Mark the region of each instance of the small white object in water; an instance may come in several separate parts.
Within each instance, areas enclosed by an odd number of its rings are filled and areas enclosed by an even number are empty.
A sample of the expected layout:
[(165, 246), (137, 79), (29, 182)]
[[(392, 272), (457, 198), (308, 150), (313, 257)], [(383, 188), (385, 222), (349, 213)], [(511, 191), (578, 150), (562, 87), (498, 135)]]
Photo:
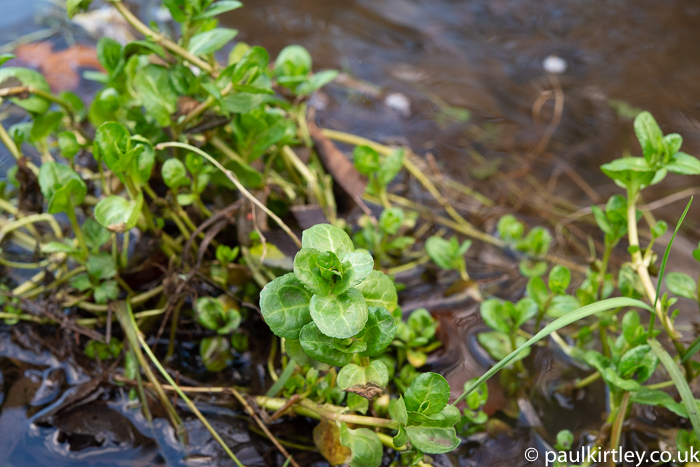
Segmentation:
[(567, 65), (566, 61), (562, 58), (553, 54), (544, 59), (543, 63), (543, 67), (547, 72), (556, 74), (560, 74), (566, 71)]
[(404, 117), (409, 117), (411, 113), (410, 106), (410, 101), (407, 96), (401, 93), (395, 92), (387, 95), (384, 101), (385, 105), (391, 109), (395, 111)]

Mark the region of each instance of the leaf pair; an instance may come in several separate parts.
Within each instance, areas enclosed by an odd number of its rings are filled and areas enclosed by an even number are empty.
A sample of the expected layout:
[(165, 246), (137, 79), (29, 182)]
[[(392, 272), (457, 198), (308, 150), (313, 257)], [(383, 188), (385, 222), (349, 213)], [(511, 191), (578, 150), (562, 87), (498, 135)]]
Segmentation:
[(399, 447), (404, 446), (408, 441), (416, 449), (423, 452), (434, 454), (449, 452), (456, 448), (460, 442), (456, 435), (454, 425), (462, 418), (459, 411), (454, 405), (448, 405), (450, 390), (449, 385), (443, 377), (434, 373), (422, 373), (411, 383), (404, 396), (392, 402), (389, 409), (391, 415), (399, 424), (399, 431), (394, 440), (394, 446)]

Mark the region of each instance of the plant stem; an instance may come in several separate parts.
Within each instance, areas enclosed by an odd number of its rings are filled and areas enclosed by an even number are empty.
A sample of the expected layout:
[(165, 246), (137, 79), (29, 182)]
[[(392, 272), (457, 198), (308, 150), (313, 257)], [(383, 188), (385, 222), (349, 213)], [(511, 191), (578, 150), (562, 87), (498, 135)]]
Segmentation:
[[(325, 409), (322, 407), (328, 407), (328, 405), (321, 406), (309, 400), (302, 400), (300, 403), (292, 406), (297, 414), (310, 417), (316, 419), (324, 418), (334, 421), (350, 423), (359, 425), (393, 429), (398, 429), (398, 423), (393, 420), (334, 412)], [(271, 398), (264, 396), (257, 396), (256, 401), (260, 406), (270, 410), (277, 410), (283, 407), (287, 403), (287, 399), (283, 398)], [(337, 407), (338, 410), (346, 410), (347, 408), (341, 407)]]
[(189, 150), (198, 154), (207, 159), (216, 167), (224, 173), (230, 181), (234, 183), (244, 196), (259, 207), (269, 216), (286, 232), (299, 248), (301, 248), (301, 241), (291, 230), (276, 214), (271, 211), (245, 188), (238, 179), (235, 174), (228, 170), (209, 154), (196, 147), (187, 144), (175, 142), (170, 142), (166, 143), (161, 143), (156, 146), (156, 149), (161, 150), (167, 147), (178, 147)]
[(189, 52), (164, 36), (152, 30), (130, 12), (123, 2), (114, 0), (109, 1), (125, 19), (132, 26), (147, 38), (161, 45), (168, 50), (193, 64), (213, 77), (217, 77), (218, 74), (210, 64)]
[(616, 415), (614, 423), (612, 428), (610, 446), (611, 450), (616, 450), (619, 445), (622, 431), (622, 428), (626, 415), (630, 399), (630, 392), (625, 392), (623, 396)]
[(78, 222), (76, 214), (74, 209), (67, 209), (66, 213), (69, 219), (80, 247), (82, 254), (83, 259), (87, 259), (89, 254), (85, 239), (82, 232), (81, 228)]

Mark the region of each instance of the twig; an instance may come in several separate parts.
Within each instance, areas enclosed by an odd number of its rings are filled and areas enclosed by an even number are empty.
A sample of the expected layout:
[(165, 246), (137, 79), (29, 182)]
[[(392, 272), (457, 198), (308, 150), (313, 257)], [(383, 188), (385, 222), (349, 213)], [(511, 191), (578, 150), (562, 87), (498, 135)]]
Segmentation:
[(244, 397), (234, 388), (229, 389), (234, 396), (242, 405), (244, 409), (251, 417), (266, 435), (282, 454), (294, 467), (300, 467), (297, 463), (269, 430), (265, 424), (260, 419)]

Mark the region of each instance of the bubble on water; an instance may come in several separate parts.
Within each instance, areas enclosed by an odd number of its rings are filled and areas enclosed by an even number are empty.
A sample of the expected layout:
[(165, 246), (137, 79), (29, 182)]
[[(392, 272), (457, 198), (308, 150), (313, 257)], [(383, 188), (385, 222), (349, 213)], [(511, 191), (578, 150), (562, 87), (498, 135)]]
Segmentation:
[(566, 71), (567, 65), (566, 61), (562, 58), (553, 54), (544, 59), (543, 63), (543, 67), (547, 72), (556, 74), (560, 74)]

